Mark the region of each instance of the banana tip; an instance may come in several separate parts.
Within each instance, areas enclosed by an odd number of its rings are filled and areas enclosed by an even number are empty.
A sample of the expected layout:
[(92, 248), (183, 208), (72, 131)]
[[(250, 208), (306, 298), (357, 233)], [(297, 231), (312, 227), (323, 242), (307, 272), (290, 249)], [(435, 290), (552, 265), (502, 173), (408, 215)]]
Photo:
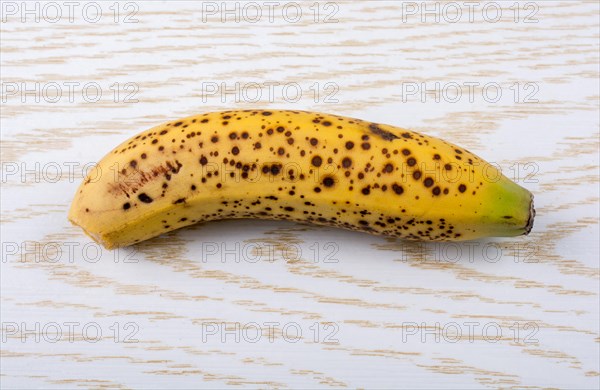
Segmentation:
[(91, 232), (80, 224), (80, 223), (75, 220), (75, 218), (70, 215), (68, 217), (69, 222), (74, 226), (76, 226), (82, 229), (86, 236), (90, 237), (93, 241), (101, 245), (106, 249), (113, 250), (116, 246), (109, 241), (108, 240), (104, 240), (100, 234), (96, 234)]
[(531, 195), (530, 205), (529, 212), (529, 216), (527, 222), (525, 226), (525, 230), (524, 235), (528, 235), (531, 231), (533, 227), (534, 221), (535, 216), (536, 214), (534, 206), (534, 197), (535, 196)]

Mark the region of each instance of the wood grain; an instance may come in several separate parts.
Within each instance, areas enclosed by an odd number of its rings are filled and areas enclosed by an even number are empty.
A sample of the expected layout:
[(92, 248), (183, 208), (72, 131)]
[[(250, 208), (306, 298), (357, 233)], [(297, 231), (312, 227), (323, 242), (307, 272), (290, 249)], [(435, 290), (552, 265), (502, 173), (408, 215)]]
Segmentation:
[[(103, 16), (95, 24), (82, 16), (80, 2), (72, 23), (64, 17), (56, 23), (27, 16), (25, 21), (3, 2), (1, 30), (2, 104), (1, 118), (2, 202), (1, 322), (2, 328), (0, 388), (348, 388), (599, 388), (600, 378), (598, 223), (599, 217), (599, 4), (595, 1), (533, 1), (535, 23), (524, 22), (531, 11), (522, 1), (516, 23), (511, 2), (499, 2), (504, 16), (495, 24), (476, 14), (451, 24), (441, 11), (422, 22), (420, 14), (410, 15), (406, 11), (422, 2), (376, 1), (317, 3), (320, 13), (315, 23), (312, 1), (301, 3), (303, 17), (296, 24), (282, 16), (280, 4), (272, 21), (225, 20), (207, 12), (208, 2), (121, 2), (116, 23), (109, 3), (102, 3)], [(122, 140), (161, 121), (205, 111), (235, 107), (290, 108), (323, 111), (397, 125), (450, 139), (492, 162), (536, 195), (537, 217), (531, 236), (457, 244), (421, 244), (293, 223), (260, 221), (224, 221), (197, 225), (114, 253), (102, 250), (66, 220), (66, 211), (84, 170)], [(209, 89), (224, 82), (227, 88), (263, 85), (258, 101)], [(86, 82), (103, 90), (100, 100), (89, 103), (81, 94)], [(301, 88), (299, 100), (284, 97), (281, 85)], [(412, 93), (410, 88), (433, 88), (436, 82), (448, 89), (439, 93)], [(489, 86), (499, 86), (503, 97), (492, 102)], [(52, 82), (59, 85), (64, 95), (53, 103)], [(454, 102), (451, 87), (460, 84), (463, 96)], [(79, 83), (70, 102), (67, 83)], [(476, 83), (471, 100), (464, 83)], [(123, 22), (133, 9), (136, 23)], [(323, 18), (334, 10), (334, 22), (326, 23)], [(270, 97), (268, 83), (279, 83)], [(22, 93), (37, 86), (38, 92)]]

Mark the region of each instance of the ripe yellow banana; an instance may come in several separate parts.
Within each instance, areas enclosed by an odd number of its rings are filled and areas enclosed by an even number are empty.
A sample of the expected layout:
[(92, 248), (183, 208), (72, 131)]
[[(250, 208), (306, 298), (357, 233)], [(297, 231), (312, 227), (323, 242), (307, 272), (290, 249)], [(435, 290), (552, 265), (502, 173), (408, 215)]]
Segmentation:
[(243, 218), (283, 219), (331, 226), (417, 240), (466, 240), (489, 236), (515, 236), (530, 233), (534, 215), (532, 194), (507, 178), (491, 165), (466, 150), (445, 141), (401, 128), (323, 113), (285, 110), (239, 110), (207, 113), (169, 122), (147, 130), (124, 142), (104, 157), (79, 187), (69, 213), (69, 220), (79, 226), (96, 241), (108, 248), (130, 245), (187, 225), (213, 220)]

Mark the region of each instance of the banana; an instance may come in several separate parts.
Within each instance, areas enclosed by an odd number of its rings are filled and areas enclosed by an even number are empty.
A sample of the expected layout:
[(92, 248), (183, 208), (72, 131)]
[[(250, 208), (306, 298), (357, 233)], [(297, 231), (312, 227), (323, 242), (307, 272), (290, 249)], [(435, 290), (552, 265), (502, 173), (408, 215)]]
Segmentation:
[(106, 248), (127, 246), (191, 224), (213, 220), (245, 218), (279, 219), (325, 225), (414, 240), (450, 241), (469, 240), (489, 236), (515, 236), (530, 233), (535, 213), (532, 194), (504, 176), (492, 165), (466, 150), (443, 140), (401, 128), (331, 114), (285, 110), (238, 110), (206, 113), (168, 122), (143, 132), (124, 142), (106, 155), (88, 175), (78, 189), (69, 211), (69, 220)]

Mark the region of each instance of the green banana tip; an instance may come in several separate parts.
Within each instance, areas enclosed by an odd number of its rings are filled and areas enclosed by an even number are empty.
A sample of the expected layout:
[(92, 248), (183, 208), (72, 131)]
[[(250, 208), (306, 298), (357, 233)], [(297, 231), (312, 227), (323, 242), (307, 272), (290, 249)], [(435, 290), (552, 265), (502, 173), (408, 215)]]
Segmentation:
[(526, 224), (525, 227), (524, 235), (528, 235), (531, 231), (532, 230), (536, 213), (534, 206), (534, 196), (535, 195), (531, 194), (530, 206), (529, 211), (529, 216)]

